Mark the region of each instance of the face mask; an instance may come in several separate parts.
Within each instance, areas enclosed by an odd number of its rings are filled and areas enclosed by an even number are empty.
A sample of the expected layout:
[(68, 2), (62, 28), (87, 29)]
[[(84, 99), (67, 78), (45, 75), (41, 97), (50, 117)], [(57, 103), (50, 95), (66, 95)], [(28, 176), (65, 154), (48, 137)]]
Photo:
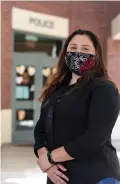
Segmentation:
[(95, 63), (95, 55), (90, 54), (86, 53), (78, 52), (67, 52), (65, 56), (65, 62), (67, 66), (71, 71), (72, 72), (78, 75), (80, 75), (86, 71), (87, 71), (93, 68)]

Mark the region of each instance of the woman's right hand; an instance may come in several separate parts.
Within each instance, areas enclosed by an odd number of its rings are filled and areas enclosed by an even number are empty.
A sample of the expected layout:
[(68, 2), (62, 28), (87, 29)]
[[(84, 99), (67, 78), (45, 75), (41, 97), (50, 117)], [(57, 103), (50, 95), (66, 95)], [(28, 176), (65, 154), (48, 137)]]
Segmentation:
[[(57, 164), (55, 165), (54, 165), (46, 172), (51, 181), (55, 184), (67, 184), (64, 180), (65, 180), (68, 181), (69, 181), (69, 178), (65, 175), (58, 169), (60, 169), (64, 171), (66, 171), (66, 167), (65, 169), (62, 164)], [(65, 179), (63, 180), (63, 177)]]

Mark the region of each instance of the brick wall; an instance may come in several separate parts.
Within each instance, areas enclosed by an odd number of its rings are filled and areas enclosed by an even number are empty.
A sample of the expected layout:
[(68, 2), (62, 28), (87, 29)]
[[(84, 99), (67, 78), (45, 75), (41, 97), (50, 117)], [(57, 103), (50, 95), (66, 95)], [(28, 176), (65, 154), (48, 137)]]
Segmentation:
[[(11, 90), (11, 65), (12, 61), (11, 54), (11, 36), (12, 32), (11, 25), (11, 11), (12, 7), (16, 7), (34, 11), (47, 14), (59, 16), (67, 18), (70, 20), (70, 33), (74, 30), (79, 28), (84, 29), (88, 29), (96, 33), (98, 36), (102, 45), (104, 57), (105, 59), (107, 55), (110, 61), (110, 54), (106, 55), (107, 47), (107, 42), (109, 45), (110, 41), (110, 39), (108, 43), (107, 40), (110, 22), (111, 20), (115, 15), (116, 10), (114, 10), (112, 15), (110, 7), (111, 6), (112, 9), (113, 4), (109, 6), (108, 2), (72, 2), (67, 1), (65, 2), (26, 2), (18, 1), (14, 2), (10, 1), (12, 2), (2, 2), (2, 109), (6, 109), (10, 108), (11, 93), (10, 88)], [(115, 76), (117, 77), (114, 77), (117, 82), (118, 80), (118, 74), (112, 74), (117, 71), (118, 73), (118, 69), (111, 72), (112, 71), (110, 71), (111, 75)], [(118, 6), (119, 5), (115, 4), (120, 2), (113, 2), (115, 3), (114, 7), (118, 10)], [(114, 62), (116, 56), (113, 54), (114, 56), (112, 62)], [(111, 67), (111, 66), (112, 65), (108, 65), (109, 71)], [(110, 15), (110, 18), (108, 18), (108, 15)], [(120, 88), (120, 83), (119, 86)]]
[(111, 21), (120, 11), (120, 2), (114, 2), (110, 1), (112, 2), (107, 2), (107, 19), (108, 29), (107, 33), (108, 32), (107, 49), (107, 66), (109, 74), (112, 79), (116, 84), (120, 92), (120, 40), (114, 41), (111, 39)]

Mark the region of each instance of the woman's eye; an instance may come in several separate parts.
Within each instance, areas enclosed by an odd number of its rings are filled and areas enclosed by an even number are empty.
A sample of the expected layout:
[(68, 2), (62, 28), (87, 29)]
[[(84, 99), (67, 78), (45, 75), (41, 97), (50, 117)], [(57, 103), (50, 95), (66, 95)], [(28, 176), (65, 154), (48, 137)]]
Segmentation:
[(88, 48), (84, 48), (81, 50), (89, 51), (89, 49)]
[(69, 48), (72, 50), (76, 50), (78, 48), (74, 47)]

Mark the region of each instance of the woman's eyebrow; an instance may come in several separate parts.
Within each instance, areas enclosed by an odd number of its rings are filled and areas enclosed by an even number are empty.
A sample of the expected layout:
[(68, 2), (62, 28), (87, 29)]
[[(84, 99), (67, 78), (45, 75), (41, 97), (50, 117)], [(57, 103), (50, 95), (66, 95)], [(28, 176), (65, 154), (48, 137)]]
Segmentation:
[(77, 44), (72, 43), (69, 45), (73, 45), (76, 46)]
[(89, 45), (81, 45), (83, 46), (90, 47)]
[[(73, 43), (72, 43), (69, 45), (77, 46), (77, 44)], [(90, 47), (90, 45), (80, 45), (86, 47)]]

